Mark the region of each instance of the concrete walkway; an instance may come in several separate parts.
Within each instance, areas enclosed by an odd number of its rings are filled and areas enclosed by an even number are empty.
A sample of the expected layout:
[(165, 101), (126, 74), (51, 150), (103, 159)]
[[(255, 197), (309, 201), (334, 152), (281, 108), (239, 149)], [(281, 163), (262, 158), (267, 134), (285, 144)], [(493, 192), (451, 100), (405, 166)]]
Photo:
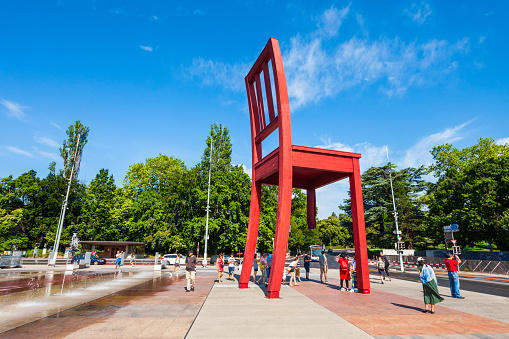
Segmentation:
[[(445, 300), (437, 306), (435, 314), (423, 314), (422, 287), (416, 276), (415, 281), (397, 279), (381, 284), (377, 276), (371, 275), (371, 295), (339, 291), (338, 272), (329, 270), (329, 284), (320, 284), (317, 270), (312, 269), (310, 281), (304, 280), (296, 287), (282, 286), (280, 299), (266, 299), (266, 288), (253, 284), (244, 290), (237, 289), (237, 281), (228, 281), (224, 276), (222, 284), (214, 283), (216, 272), (213, 268), (198, 269), (196, 291), (188, 293), (184, 291), (185, 280), (183, 276), (171, 278), (167, 269), (157, 275), (146, 268), (136, 268), (131, 272), (125, 272), (120, 279), (105, 275), (105, 281), (65, 291), (66, 285), (85, 284), (102, 276), (68, 283), (46, 275), (42, 288), (12, 293), (6, 288), (17, 282), (3, 275), (5, 292), (0, 317), (1, 338), (78, 338), (87, 337), (132, 338), (301, 338), (325, 337), (366, 338), (509, 338), (509, 298), (464, 291), (462, 300), (449, 298), (449, 286), (439, 286), (439, 290)], [(22, 298), (30, 293), (41, 293), (33, 306), (29, 302), (14, 302), (9, 306), (9, 298)], [(106, 273), (112, 269), (102, 268)], [(59, 292), (63, 285), (64, 293)]]
[(326, 338), (338, 338), (339, 333), (349, 338), (371, 338), (367, 333), (292, 288), (283, 285), (280, 294), (280, 299), (265, 299), (266, 289), (251, 283), (248, 289), (239, 289), (237, 280), (229, 281), (225, 280), (222, 284), (215, 284), (186, 338), (311, 338), (315, 337)]

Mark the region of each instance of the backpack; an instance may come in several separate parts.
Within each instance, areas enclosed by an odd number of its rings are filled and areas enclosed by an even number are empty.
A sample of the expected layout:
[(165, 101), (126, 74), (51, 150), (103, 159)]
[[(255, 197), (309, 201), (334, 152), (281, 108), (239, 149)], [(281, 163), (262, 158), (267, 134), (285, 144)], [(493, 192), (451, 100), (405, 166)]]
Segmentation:
[(384, 264), (386, 268), (388, 268), (390, 264), (387, 258), (384, 256), (383, 259)]

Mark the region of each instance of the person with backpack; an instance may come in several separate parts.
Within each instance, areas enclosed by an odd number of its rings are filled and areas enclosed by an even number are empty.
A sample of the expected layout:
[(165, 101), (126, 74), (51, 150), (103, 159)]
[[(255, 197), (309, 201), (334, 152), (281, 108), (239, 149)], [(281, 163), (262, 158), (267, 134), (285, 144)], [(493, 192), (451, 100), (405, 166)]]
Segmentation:
[(341, 253), (340, 258), (338, 259), (340, 275), (340, 291), (344, 291), (342, 290), (348, 291), (349, 288), (350, 274), (348, 267), (349, 266), (348, 261), (348, 259), (346, 258), (344, 253)]
[(380, 276), (381, 284), (384, 284), (385, 276), (385, 264), (383, 261), (381, 255), (378, 259), (377, 264), (377, 268)]
[(391, 278), (389, 272), (389, 265), (390, 265), (389, 261), (385, 255), (384, 256), (383, 252), (380, 252), (380, 257), (382, 257), (382, 261), (384, 262), (385, 266), (385, 274), (389, 280), (390, 282), (391, 280)]

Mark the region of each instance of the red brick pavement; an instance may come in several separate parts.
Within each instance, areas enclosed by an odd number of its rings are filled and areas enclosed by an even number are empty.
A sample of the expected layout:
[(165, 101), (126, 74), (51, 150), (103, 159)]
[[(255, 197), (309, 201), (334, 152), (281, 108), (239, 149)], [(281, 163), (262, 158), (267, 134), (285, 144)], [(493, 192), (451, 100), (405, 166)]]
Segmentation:
[(484, 334), (509, 333), (509, 324), (447, 308), (443, 306), (444, 302), (435, 306), (435, 314), (423, 313), (423, 302), (388, 292), (372, 289), (369, 295), (339, 291), (339, 281), (334, 281), (324, 284), (305, 281), (295, 288), (296, 290), (368, 333), (375, 336), (394, 335), (417, 335), (426, 334), (430, 335), (459, 334)]

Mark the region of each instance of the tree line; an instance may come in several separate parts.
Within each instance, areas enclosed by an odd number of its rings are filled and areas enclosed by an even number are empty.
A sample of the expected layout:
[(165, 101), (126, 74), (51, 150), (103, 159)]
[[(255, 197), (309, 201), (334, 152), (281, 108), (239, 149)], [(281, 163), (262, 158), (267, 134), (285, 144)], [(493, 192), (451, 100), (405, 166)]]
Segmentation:
[[(88, 183), (78, 181), (79, 166), (71, 173), (73, 163), (79, 164), (88, 136), (89, 129), (78, 121), (67, 129), (68, 138), (60, 149), (64, 170), (56, 171), (56, 162), (50, 163), (46, 177), (40, 178), (33, 169), (15, 178), (9, 176), (0, 180), (0, 250), (33, 248), (34, 243), (53, 244), (62, 203), (68, 181), (71, 176), (71, 188), (62, 236), (62, 240), (70, 240), (74, 232), (83, 240), (136, 241), (147, 243), (147, 252), (174, 252), (203, 247), (205, 228), (209, 168), (211, 171), (208, 254), (224, 251), (242, 252), (245, 244), (249, 215), (251, 180), (240, 165), (231, 165), (232, 144), (227, 127), (214, 124), (206, 138), (201, 162), (189, 168), (179, 159), (162, 154), (130, 166), (121, 185), (117, 185), (107, 169), (103, 169)], [(370, 168), (362, 174), (362, 185), (368, 246), (393, 248), (395, 224), (389, 176), (391, 168), (399, 225), (403, 239), (408, 248), (425, 249), (443, 244), (443, 226), (453, 223), (460, 225), (460, 232), (454, 234), (460, 244), (472, 246), (482, 244), (503, 250), (509, 249), (509, 145), (498, 145), (493, 139), (480, 139), (478, 144), (459, 150), (447, 144), (432, 148), (434, 164), (429, 167), (397, 169), (393, 164)], [(294, 251), (303, 250), (313, 244), (340, 246), (353, 246), (352, 227), (349, 198), (339, 206), (341, 212), (318, 221), (316, 230), (307, 230), (306, 197), (303, 191), (295, 189), (293, 193), (289, 248)], [(278, 187), (263, 185), (258, 245), (258, 251), (271, 251), (277, 216)], [(73, 155), (78, 133), (80, 137), (80, 147), (76, 157)], [(435, 180), (424, 180), (434, 174)]]

